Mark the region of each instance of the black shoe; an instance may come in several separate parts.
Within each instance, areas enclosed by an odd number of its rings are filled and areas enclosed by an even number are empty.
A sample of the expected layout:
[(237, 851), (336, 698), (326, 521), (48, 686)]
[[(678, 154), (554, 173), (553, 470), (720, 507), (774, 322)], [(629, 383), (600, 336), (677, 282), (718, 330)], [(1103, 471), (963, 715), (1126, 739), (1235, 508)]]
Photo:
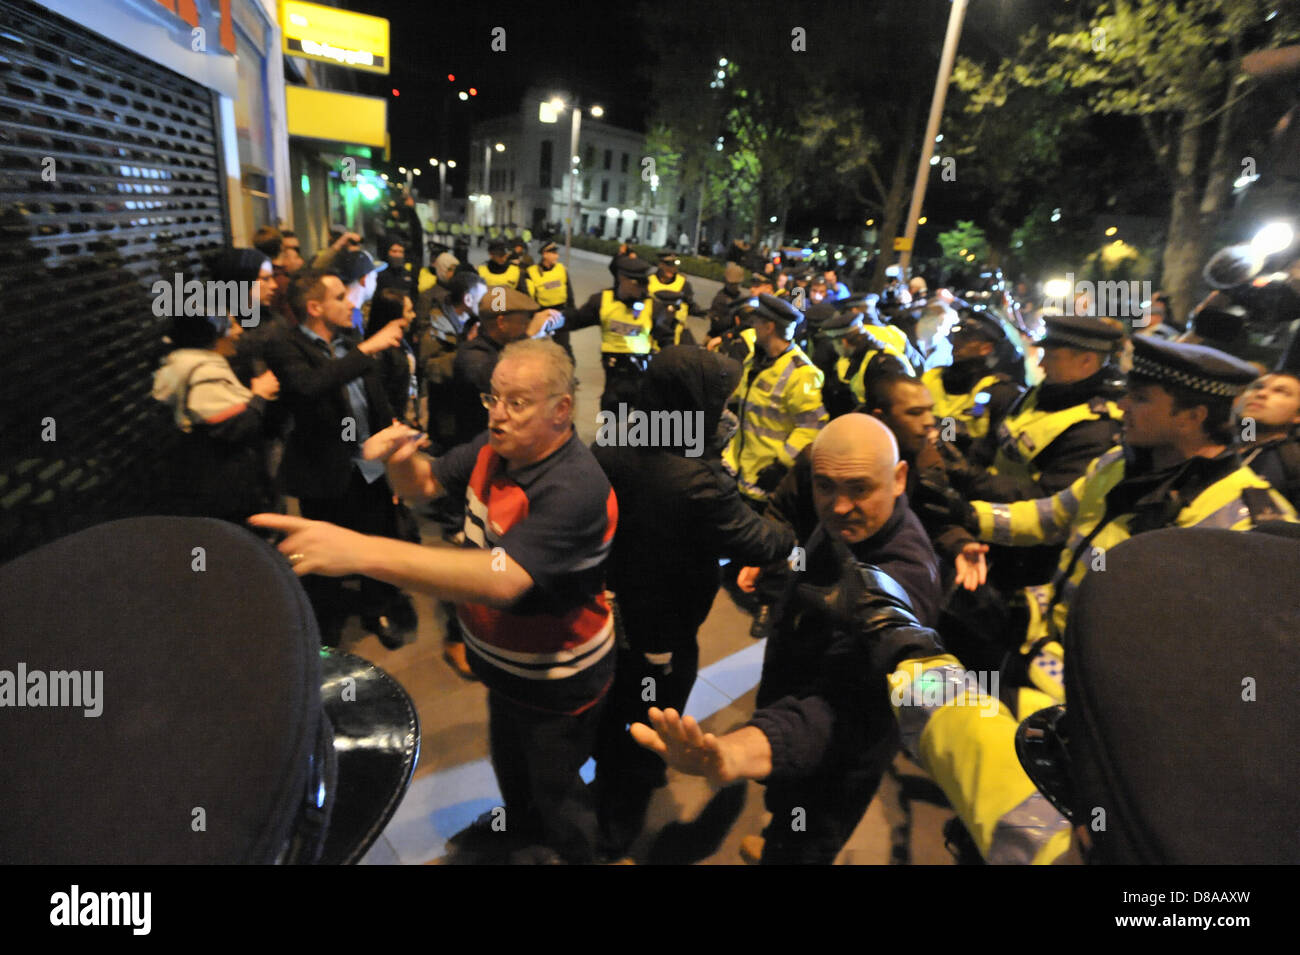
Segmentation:
[(772, 636), (775, 628), (775, 623), (772, 605), (767, 604), (761, 604), (755, 614), (749, 635), (756, 640), (764, 639)]
[(387, 615), (397, 629), (405, 633), (415, 632), (418, 627), (418, 616), (411, 600), (406, 595), (401, 595), (390, 605)]
[(406, 643), (403, 631), (395, 625), (389, 617), (385, 615), (373, 618), (363, 618), (362, 623), (363, 629), (374, 634), (387, 649), (394, 650), (401, 648)]

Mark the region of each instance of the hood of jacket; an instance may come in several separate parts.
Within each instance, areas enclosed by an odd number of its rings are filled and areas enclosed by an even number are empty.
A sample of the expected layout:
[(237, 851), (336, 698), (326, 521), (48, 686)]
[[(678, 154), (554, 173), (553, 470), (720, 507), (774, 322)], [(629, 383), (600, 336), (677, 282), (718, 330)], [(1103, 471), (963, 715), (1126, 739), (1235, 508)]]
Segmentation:
[(726, 356), (693, 346), (671, 346), (662, 350), (650, 364), (641, 384), (638, 409), (650, 413), (660, 411), (687, 414), (702, 413), (704, 444), (711, 454), (720, 447), (715, 439), (726, 402), (737, 386), (741, 375), (741, 364)]
[[(204, 349), (181, 348), (174, 350), (165, 356), (162, 364), (155, 372), (152, 391), (153, 398), (171, 407), (177, 426), (187, 432), (191, 430), (191, 423), (186, 410), (190, 384), (200, 378), (219, 378), (228, 379), (236, 386), (242, 388), (225, 358), (216, 352)], [(196, 374), (199, 367), (204, 367), (204, 372)]]

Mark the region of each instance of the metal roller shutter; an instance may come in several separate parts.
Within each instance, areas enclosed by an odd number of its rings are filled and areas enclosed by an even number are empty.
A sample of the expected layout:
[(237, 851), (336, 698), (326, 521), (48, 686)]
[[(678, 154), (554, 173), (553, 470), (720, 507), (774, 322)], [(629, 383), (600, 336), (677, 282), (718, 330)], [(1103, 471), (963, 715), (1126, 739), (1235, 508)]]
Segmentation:
[[(166, 458), (174, 441), (168, 418), (150, 395), (152, 374), (165, 350), (161, 341), (168, 319), (153, 316), (151, 286), (180, 272), (196, 278), (202, 256), (229, 241), (215, 97), (209, 90), (26, 0), (0, 0), (0, 331), (0, 561), (71, 531), (119, 516), (167, 509)], [(44, 181), (52, 159), (55, 181)]]

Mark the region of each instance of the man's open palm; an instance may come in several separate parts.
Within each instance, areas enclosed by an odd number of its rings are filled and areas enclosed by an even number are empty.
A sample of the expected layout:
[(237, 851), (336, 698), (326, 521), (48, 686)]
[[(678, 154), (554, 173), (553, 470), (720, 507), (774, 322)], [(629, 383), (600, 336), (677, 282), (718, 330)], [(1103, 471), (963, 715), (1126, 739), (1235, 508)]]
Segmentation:
[(703, 733), (695, 719), (690, 716), (680, 716), (674, 708), (663, 711), (652, 707), (648, 712), (653, 728), (642, 723), (633, 723), (629, 731), (638, 744), (660, 755), (668, 765), (686, 774), (705, 777), (716, 787), (732, 781), (728, 776), (727, 765), (722, 746), (714, 735)]

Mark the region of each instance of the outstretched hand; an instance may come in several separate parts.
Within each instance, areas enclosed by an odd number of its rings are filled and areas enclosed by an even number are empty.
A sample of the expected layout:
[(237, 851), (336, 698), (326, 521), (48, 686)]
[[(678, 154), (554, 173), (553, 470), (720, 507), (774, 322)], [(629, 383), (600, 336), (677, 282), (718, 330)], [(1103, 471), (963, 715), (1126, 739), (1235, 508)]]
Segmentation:
[(723, 746), (716, 736), (702, 732), (697, 721), (691, 716), (680, 716), (675, 709), (662, 710), (653, 707), (647, 712), (654, 728), (638, 722), (631, 725), (630, 732), (637, 743), (661, 756), (669, 766), (689, 775), (705, 777), (713, 786), (721, 786), (734, 781), (736, 777), (730, 770)]
[(249, 524), (283, 532), (287, 536), (276, 548), (289, 559), (295, 573), (299, 576), (314, 574), (331, 577), (336, 577), (359, 573), (362, 560), (373, 540), (369, 537), (326, 522), (273, 513), (262, 513), (251, 516), (248, 520)]
[(988, 545), (977, 542), (970, 542), (965, 545), (955, 558), (955, 583), (971, 592), (987, 582), (987, 566), (985, 555), (989, 550)]

